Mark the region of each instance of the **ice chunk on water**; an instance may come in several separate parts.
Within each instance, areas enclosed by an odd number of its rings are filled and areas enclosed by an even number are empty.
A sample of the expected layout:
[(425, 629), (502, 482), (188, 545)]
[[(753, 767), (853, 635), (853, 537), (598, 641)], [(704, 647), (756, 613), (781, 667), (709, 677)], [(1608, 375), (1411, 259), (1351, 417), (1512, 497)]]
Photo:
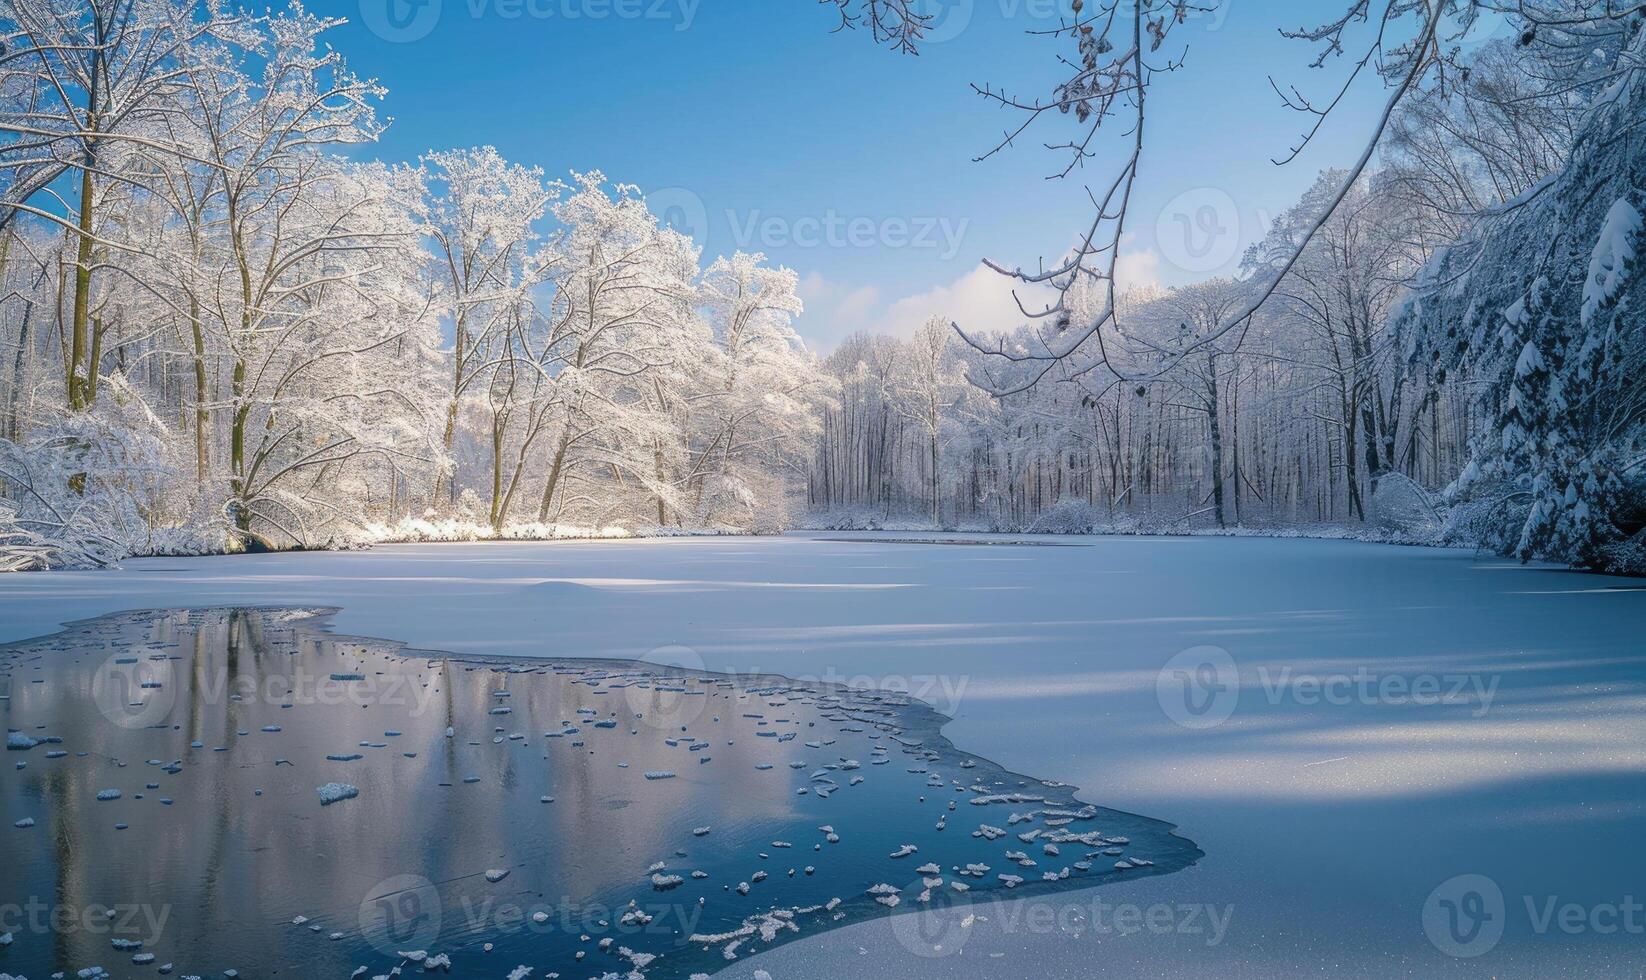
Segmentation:
[(352, 785), (333, 782), (317, 788), (318, 795), (323, 806), (358, 797), (359, 789)]

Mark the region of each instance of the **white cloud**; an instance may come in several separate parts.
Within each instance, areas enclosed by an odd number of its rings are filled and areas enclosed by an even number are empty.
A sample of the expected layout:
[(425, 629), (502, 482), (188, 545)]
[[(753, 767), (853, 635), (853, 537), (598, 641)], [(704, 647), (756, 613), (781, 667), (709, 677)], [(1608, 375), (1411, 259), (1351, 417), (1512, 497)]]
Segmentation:
[[(859, 330), (908, 337), (926, 320), (935, 315), (959, 322), (966, 329), (980, 331), (1005, 330), (1026, 321), (1012, 293), (1013, 282), (981, 265), (952, 282), (882, 304), (879, 289), (830, 282), (813, 272), (801, 280), (799, 291), (807, 309), (796, 326), (812, 348), (825, 354), (846, 337)], [(1018, 293), (1031, 310), (1045, 303), (1045, 291), (1018, 284)]]
[(1158, 275), (1162, 257), (1154, 249), (1134, 252), (1122, 252), (1116, 262), (1115, 277), (1117, 287), (1122, 291), (1138, 288), (1159, 288), (1161, 284)]
[[(1050, 299), (1050, 289), (1017, 283), (981, 265), (950, 282), (882, 304), (880, 290), (870, 286), (853, 288), (848, 284), (829, 281), (814, 271), (801, 279), (799, 291), (807, 309), (796, 326), (813, 350), (826, 354), (848, 335), (860, 331), (907, 337), (934, 314), (959, 323), (964, 330), (980, 333), (1014, 328), (1027, 321), (1013, 292), (1030, 311), (1042, 308)], [(1122, 290), (1141, 287), (1159, 287), (1160, 255), (1152, 249), (1122, 253), (1116, 265), (1117, 284)]]
[(825, 353), (846, 336), (865, 325), (873, 318), (880, 303), (879, 289), (871, 286), (853, 288), (847, 284), (828, 281), (818, 273), (812, 271), (800, 279), (797, 291), (806, 309), (797, 323), (798, 330), (813, 350)]
[(1024, 322), (1026, 318), (1013, 295), (1013, 286), (1018, 285), (1018, 294), (1027, 308), (1034, 310), (1046, 305), (1042, 290), (1022, 286), (988, 268), (979, 266), (948, 285), (939, 285), (925, 292), (905, 297), (890, 304), (876, 326), (877, 331), (908, 337), (926, 320), (934, 315), (958, 322), (963, 328), (977, 332), (1010, 329)]
[(836, 315), (839, 320), (848, 322), (869, 317), (880, 302), (879, 290), (873, 287), (863, 287), (847, 293), (840, 299), (836, 307)]

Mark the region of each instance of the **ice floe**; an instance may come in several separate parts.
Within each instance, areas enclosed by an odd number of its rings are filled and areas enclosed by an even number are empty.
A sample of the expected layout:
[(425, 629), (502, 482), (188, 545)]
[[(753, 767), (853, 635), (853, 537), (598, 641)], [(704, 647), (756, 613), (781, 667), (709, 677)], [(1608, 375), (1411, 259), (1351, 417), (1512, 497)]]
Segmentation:
[(317, 791), (322, 807), (342, 801), (359, 797), (359, 789), (353, 785), (333, 782), (318, 787)]

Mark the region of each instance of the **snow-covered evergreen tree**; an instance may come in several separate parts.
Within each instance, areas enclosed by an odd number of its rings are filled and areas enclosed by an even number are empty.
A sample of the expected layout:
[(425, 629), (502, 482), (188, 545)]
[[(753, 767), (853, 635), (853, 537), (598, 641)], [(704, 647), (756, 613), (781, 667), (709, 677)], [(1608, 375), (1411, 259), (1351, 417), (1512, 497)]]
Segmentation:
[(1461, 532), (1481, 536), (1522, 558), (1547, 558), (1609, 568), (1646, 569), (1646, 470), (1646, 393), (1638, 382), (1646, 368), (1646, 339), (1639, 320), (1646, 299), (1641, 212), (1646, 208), (1646, 143), (1635, 137), (1646, 110), (1646, 33), (1632, 16), (1631, 38), (1615, 57), (1591, 66), (1590, 98), (1567, 162), (1527, 191), (1485, 212), (1459, 242), (1431, 261), (1401, 317), (1418, 336), (1420, 355), (1441, 370), (1467, 370), (1485, 382), (1480, 395), (1492, 429), (1476, 440), (1469, 466), (1449, 490)]

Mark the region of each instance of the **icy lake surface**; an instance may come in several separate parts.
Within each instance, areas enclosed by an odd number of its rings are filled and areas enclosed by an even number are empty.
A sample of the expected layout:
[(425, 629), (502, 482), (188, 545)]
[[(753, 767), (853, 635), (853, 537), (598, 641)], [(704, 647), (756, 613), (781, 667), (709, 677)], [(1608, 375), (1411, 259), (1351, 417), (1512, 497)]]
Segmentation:
[(461, 975), (479, 975), (503, 961), (570, 976), (639, 970), (653, 979), (706, 971), (782, 941), (899, 909), (944, 907), (1007, 888), (1031, 894), (1182, 869), (1201, 853), (1164, 823), (1079, 803), (1072, 787), (1018, 775), (955, 749), (939, 733), (942, 717), (908, 697), (769, 677), (727, 677), (609, 661), (472, 661), (404, 650), (396, 643), (322, 633), (324, 610), (237, 608), (128, 612), (76, 624), (59, 634), (0, 648), (0, 689), (13, 739), (0, 780), (0, 823), (14, 827), (0, 875), (0, 902), (47, 895), (58, 908), (114, 910), (108, 920), (45, 942), (30, 934), (7, 955), (6, 968), (30, 974), (171, 964), (181, 974), (381, 975), (433, 961)]
[[(1184, 871), (1021, 898), (1014, 889), (928, 914), (886, 916), (805, 934), (775, 949), (739, 956), (724, 976), (1637, 976), (1646, 962), (1646, 595), (1638, 582), (1521, 565), (1467, 552), (1300, 540), (1158, 538), (1055, 539), (1062, 547), (926, 542), (933, 536), (799, 535), (600, 543), (424, 545), (367, 552), (131, 561), (122, 571), (38, 574), (0, 578), (0, 641), (56, 633), (62, 623), (123, 610), (276, 605), (337, 607), (337, 633), (401, 640), (468, 656), (632, 659), (744, 674), (908, 689), (953, 718), (942, 733), (963, 751), (1014, 771), (1079, 786), (1081, 801), (1168, 819), (1206, 855)], [(354, 827), (355, 847), (369, 851), (396, 833), (395, 820), (427, 827), (433, 809), (484, 782), (395, 797), (394, 818)], [(367, 781), (357, 797), (319, 808), (316, 778), (298, 783), (311, 823), (383, 804)], [(671, 855), (692, 814), (667, 822), (670, 837), (614, 862), (627, 877)], [(927, 859), (921, 840), (895, 840), (869, 854), (910, 872)], [(14, 929), (0, 972), (14, 972), (28, 944), (70, 942)], [(1171, 681), (1210, 678), (1211, 701), (1172, 701)], [(258, 884), (234, 884), (208, 898), (245, 911)], [(46, 824), (0, 829), (7, 859)], [(191, 854), (208, 846), (179, 830), (168, 846)], [(494, 952), (482, 976), (507, 976), (513, 962)], [(131, 801), (95, 802), (95, 778), (71, 786), (103, 808)], [(349, 744), (383, 738), (387, 726), (361, 727)], [(249, 742), (292, 737), (243, 724)], [(553, 810), (527, 787), (522, 808)], [(313, 949), (307, 929), (293, 930), (294, 949)], [(922, 850), (899, 860), (885, 857), (904, 842)], [(1205, 648), (1229, 657), (1233, 684)], [(773, 854), (763, 865), (820, 863)], [(480, 853), (469, 868), (505, 870)]]

